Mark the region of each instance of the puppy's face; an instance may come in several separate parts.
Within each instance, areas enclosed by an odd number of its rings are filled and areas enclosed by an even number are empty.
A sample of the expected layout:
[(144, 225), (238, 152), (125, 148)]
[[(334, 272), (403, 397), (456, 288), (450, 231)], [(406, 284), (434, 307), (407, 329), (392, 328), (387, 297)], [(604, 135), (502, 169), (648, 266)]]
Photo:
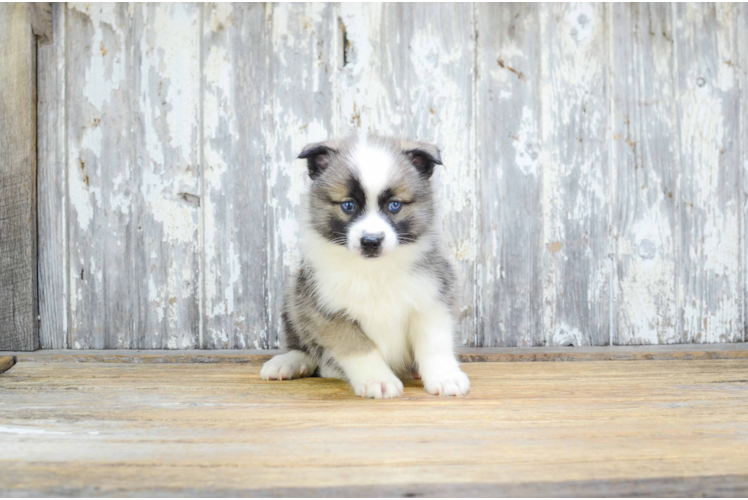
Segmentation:
[(310, 218), (313, 229), (333, 244), (345, 246), (350, 251), (364, 258), (378, 258), (390, 254), (400, 245), (413, 244), (427, 234), (433, 224), (434, 210), (430, 179), (435, 165), (441, 163), (438, 149), (433, 146), (390, 138), (368, 137), (308, 145), (299, 157), (307, 159), (309, 175), (313, 179), (310, 195)]

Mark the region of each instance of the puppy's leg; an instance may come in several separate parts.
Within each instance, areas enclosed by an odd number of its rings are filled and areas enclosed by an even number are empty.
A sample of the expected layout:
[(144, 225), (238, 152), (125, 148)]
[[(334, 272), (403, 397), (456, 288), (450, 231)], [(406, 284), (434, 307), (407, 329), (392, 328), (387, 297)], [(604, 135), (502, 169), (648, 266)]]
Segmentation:
[(373, 398), (393, 398), (403, 395), (403, 384), (384, 360), (380, 350), (363, 331), (358, 324), (344, 318), (332, 318), (318, 324), (319, 343), (324, 346), (351, 385), (357, 396)]
[(304, 352), (299, 350), (291, 350), (289, 352), (275, 356), (264, 364), (261, 370), (260, 375), (263, 380), (289, 380), (313, 375), (317, 367), (317, 362)]
[(372, 398), (394, 398), (403, 395), (403, 385), (399, 378), (395, 375), (383, 358), (379, 349), (375, 347), (366, 352), (361, 352), (336, 356), (336, 360), (344, 372), (354, 391), (358, 396)]
[(447, 396), (461, 396), (468, 393), (470, 386), (469, 378), (461, 370), (455, 356), (453, 338), (454, 321), (446, 306), (441, 306), (425, 314), (418, 314), (412, 319), (409, 333), (415, 359), (418, 366), (418, 371), (423, 381), (425, 390), (431, 394)]
[(345, 375), (337, 366), (333, 366), (329, 364), (319, 364), (318, 376), (322, 378), (327, 378), (346, 379)]
[(301, 344), (301, 338), (305, 339), (304, 346), (314, 345), (324, 349), (316, 358), (320, 367), (320, 375), (324, 377), (342, 377), (348, 380), (356, 394), (363, 397), (380, 398), (392, 398), (402, 395), (403, 385), (384, 360), (380, 350), (362, 330), (358, 324), (342, 315), (332, 315), (318, 310), (316, 304), (312, 304), (294, 322), (288, 321), (286, 325), (286, 345), (291, 348)]

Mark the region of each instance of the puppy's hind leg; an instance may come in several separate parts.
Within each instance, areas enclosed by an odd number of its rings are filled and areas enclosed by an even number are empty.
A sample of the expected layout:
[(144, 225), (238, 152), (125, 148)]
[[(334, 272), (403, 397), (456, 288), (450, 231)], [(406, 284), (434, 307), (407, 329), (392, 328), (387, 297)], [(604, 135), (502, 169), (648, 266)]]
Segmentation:
[(264, 364), (261, 370), (260, 375), (263, 380), (287, 380), (312, 376), (317, 368), (317, 362), (303, 351), (297, 350), (291, 350), (289, 352), (275, 356)]

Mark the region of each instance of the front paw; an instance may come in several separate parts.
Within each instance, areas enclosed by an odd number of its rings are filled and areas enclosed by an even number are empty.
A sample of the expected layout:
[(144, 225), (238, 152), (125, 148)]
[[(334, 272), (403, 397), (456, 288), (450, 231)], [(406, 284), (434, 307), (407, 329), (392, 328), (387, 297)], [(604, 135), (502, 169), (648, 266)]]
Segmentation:
[(392, 378), (385, 380), (371, 380), (364, 382), (356, 382), (351, 384), (356, 395), (362, 397), (378, 399), (386, 399), (399, 397), (403, 395), (403, 384), (398, 378)]
[(260, 372), (261, 379), (266, 380), (290, 380), (312, 375), (310, 368), (305, 360), (300, 356), (289, 355), (287, 354), (276, 356), (265, 363)]
[(424, 387), (425, 391), (433, 395), (450, 396), (465, 396), (469, 391), (470, 387), (470, 383), (469, 379), (465, 373), (458, 369), (457, 370), (434, 376), (424, 380)]

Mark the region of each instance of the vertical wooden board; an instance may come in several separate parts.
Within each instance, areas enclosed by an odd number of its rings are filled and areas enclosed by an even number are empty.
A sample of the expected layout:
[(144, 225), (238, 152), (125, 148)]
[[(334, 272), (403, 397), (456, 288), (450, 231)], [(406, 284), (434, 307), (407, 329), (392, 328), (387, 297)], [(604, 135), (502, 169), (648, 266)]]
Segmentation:
[(38, 45), (47, 45), (51, 43), (53, 38), (53, 23), (52, 14), (53, 6), (51, 2), (28, 2), (30, 20), (33, 33), (37, 37)]
[(37, 314), (37, 268), (36, 117), (36, 41), (32, 31), (28, 5), (21, 3), (0, 4), (0, 350), (36, 350), (39, 345)]
[(283, 293), (288, 277), (299, 262), (299, 218), (303, 209), (302, 195), (309, 183), (304, 161), (296, 159), (305, 144), (333, 137), (334, 80), (336, 76), (335, 62), (337, 33), (334, 4), (309, 4), (274, 4), (270, 16), (270, 69), (272, 93), (269, 98), (270, 113), (266, 131), (267, 162), (266, 167), (267, 197), (266, 218), (268, 243), (268, 286), (267, 290), (268, 334), (259, 341), (262, 348), (273, 348), (279, 346)]
[(743, 331), (743, 341), (748, 343), (748, 294), (748, 235), (746, 231), (748, 220), (748, 201), (746, 197), (748, 190), (748, 3), (741, 3), (738, 16), (739, 57), (738, 68), (740, 80), (740, 138), (739, 142), (741, 150), (741, 169), (743, 192), (742, 190), (741, 205), (742, 212), (741, 219), (741, 233), (743, 276), (743, 319), (742, 323)]
[(672, 13), (671, 4), (616, 4), (612, 6), (612, 110), (613, 138), (611, 151), (615, 173), (613, 228), (616, 242), (614, 331), (611, 342), (618, 345), (672, 343), (679, 342), (681, 338), (677, 317), (678, 222), (677, 217), (678, 127), (676, 115), (673, 71), (674, 63)]
[(740, 173), (737, 167), (740, 159), (739, 130), (739, 90), (736, 73), (737, 49), (737, 6), (733, 4), (677, 4), (675, 17), (676, 69), (680, 134), (681, 185), (680, 202), (681, 234), (680, 290), (683, 313), (683, 340), (689, 342), (735, 342), (743, 338), (740, 225)]
[(542, 295), (543, 276), (542, 176), (540, 160), (540, 87), (539, 4), (490, 4), (476, 4), (477, 61), (476, 127), (479, 177), (478, 189), (477, 316), (478, 346), (535, 346), (544, 344)]
[(143, 236), (144, 226), (133, 206), (132, 200), (137, 190), (138, 174), (133, 160), (132, 105), (132, 19), (127, 4), (69, 4), (66, 13), (66, 97), (68, 220), (70, 314), (68, 347), (77, 349), (94, 348), (134, 348), (136, 344), (141, 287), (139, 277), (134, 272), (136, 253)]
[(606, 4), (544, 4), (541, 8), (541, 68), (543, 193), (542, 198), (545, 254), (544, 265), (544, 323), (548, 338), (548, 345), (605, 345), (609, 343), (611, 258), (612, 248), (610, 241), (610, 169), (608, 152), (609, 122), (607, 70), (608, 66)]
[(458, 335), (463, 345), (476, 345), (475, 318), (476, 201), (473, 114), (473, 97), (475, 50), (473, 6), (468, 4), (355, 4), (340, 4), (340, 29), (345, 51), (341, 55), (341, 77), (338, 82), (339, 104), (339, 132), (345, 134), (360, 131), (401, 136), (436, 144), (440, 147), (444, 166), (438, 168), (433, 180), (437, 188), (439, 207), (442, 213), (443, 232), (458, 263), (458, 271), (462, 280), (461, 311)]
[(67, 211), (65, 153), (66, 149), (65, 96), (65, 4), (56, 3), (52, 7), (53, 32), (50, 44), (38, 46), (38, 72), (37, 77), (38, 99), (37, 105), (38, 195), (38, 235), (39, 313), (40, 345), (42, 349), (67, 349), (68, 292), (67, 287)]
[(254, 348), (267, 347), (267, 316), (265, 304), (267, 250), (264, 224), (265, 196), (265, 124), (268, 111), (269, 86), (268, 59), (273, 56), (269, 51), (265, 7), (261, 4), (204, 4), (203, 8), (202, 63), (203, 78), (202, 117), (203, 194), (202, 199), (203, 229), (204, 329), (201, 347), (206, 348)]
[[(195, 4), (149, 4), (129, 5), (132, 21), (132, 109), (128, 124), (133, 130), (134, 159), (129, 171), (113, 171), (108, 181), (116, 193), (119, 185), (133, 184), (132, 192), (121, 191), (120, 203), (131, 206), (131, 224), (137, 224), (130, 260), (132, 279), (140, 292), (127, 300), (140, 300), (129, 319), (135, 326), (134, 347), (141, 348), (189, 349), (199, 346), (199, 267), (200, 259), (198, 239), (199, 189), (199, 148), (200, 42), (199, 7)], [(102, 50), (109, 50), (104, 42)]]

